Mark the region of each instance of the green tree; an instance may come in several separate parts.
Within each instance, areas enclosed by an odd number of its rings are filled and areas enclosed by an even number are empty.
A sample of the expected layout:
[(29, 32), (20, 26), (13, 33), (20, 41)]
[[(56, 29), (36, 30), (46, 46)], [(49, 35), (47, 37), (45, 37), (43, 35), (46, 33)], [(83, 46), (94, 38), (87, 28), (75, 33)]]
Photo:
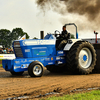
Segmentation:
[(26, 39), (29, 39), (29, 35), (25, 32), (24, 33), (23, 29), (19, 28), (14, 28), (11, 33), (12, 41), (14, 40), (18, 40), (20, 38), (24, 35), (26, 34)]
[(69, 34), (71, 35), (71, 39), (75, 39), (75, 36), (73, 34)]
[(36, 37), (32, 38), (35, 39), (39, 39)]
[(0, 44), (7, 48), (10, 47), (11, 47), (12, 43), (14, 40), (18, 40), (19, 36), (21, 39), (22, 36), (26, 34), (26, 39), (30, 38), (29, 37), (29, 35), (20, 28), (16, 28), (12, 30), (12, 32), (10, 32), (10, 30), (5, 29), (1, 29), (0, 32)]
[(10, 38), (11, 33), (10, 30), (5, 29), (1, 29), (0, 32), (0, 44), (4, 46), (5, 47), (10, 47), (11, 43), (11, 36)]

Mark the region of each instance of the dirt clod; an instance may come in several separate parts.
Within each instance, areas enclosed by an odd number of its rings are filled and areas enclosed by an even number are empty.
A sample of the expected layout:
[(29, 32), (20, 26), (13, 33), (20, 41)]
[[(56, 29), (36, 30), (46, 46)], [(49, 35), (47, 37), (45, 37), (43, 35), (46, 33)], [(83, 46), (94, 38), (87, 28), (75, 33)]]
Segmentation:
[(59, 87), (53, 90), (55, 91), (52, 92), (59, 92), (57, 93), (61, 92), (62, 88)]

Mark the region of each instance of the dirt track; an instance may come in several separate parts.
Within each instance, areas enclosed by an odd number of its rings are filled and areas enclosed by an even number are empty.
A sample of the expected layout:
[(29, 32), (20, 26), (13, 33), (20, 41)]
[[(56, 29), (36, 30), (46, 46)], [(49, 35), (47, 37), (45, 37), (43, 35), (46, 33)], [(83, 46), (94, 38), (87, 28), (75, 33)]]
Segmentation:
[(37, 78), (31, 78), (26, 71), (23, 75), (24, 76), (13, 76), (8, 72), (4, 71), (3, 68), (0, 68), (0, 99), (5, 99), (9, 97), (16, 97), (25, 95), (28, 96), (35, 96), (41, 94), (43, 94), (55, 91), (56, 92), (64, 93), (68, 93), (69, 91), (77, 88), (81, 88), (96, 87), (100, 87), (100, 74), (81, 75), (75, 75), (59, 74), (55, 74), (48, 72), (50, 71), (45, 70), (43, 77)]

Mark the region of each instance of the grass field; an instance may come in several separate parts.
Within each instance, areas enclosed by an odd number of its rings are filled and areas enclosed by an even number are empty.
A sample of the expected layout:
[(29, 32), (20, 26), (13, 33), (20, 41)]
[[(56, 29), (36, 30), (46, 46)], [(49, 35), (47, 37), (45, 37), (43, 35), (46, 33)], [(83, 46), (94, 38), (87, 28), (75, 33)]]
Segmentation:
[(2, 64), (0, 64), (0, 67), (2, 67)]
[[(0, 67), (2, 67), (2, 63), (0, 63)], [(1, 62), (3, 60), (1, 59), (0, 59)]]
[[(50, 97), (45, 99), (48, 100), (100, 100), (100, 90), (96, 90), (89, 92), (85, 93), (81, 93), (75, 94), (67, 95), (60, 97)], [(43, 99), (42, 98), (42, 100), (43, 100)]]

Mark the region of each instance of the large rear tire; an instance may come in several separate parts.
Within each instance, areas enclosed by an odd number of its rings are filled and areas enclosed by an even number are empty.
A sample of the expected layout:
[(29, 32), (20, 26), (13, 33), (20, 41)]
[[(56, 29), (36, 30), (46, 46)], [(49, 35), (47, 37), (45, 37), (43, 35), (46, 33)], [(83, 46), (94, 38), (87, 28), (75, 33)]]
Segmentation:
[(79, 41), (77, 42), (72, 46), (70, 50), (67, 54), (66, 63), (67, 61), (67, 66), (70, 71), (75, 74), (87, 74), (91, 73), (94, 68), (94, 67), (96, 64), (96, 55), (93, 45), (86, 41)]
[(41, 77), (43, 74), (43, 67), (45, 66), (41, 65), (43, 64), (38, 61), (35, 61), (31, 63), (28, 68), (28, 72), (31, 77)]

